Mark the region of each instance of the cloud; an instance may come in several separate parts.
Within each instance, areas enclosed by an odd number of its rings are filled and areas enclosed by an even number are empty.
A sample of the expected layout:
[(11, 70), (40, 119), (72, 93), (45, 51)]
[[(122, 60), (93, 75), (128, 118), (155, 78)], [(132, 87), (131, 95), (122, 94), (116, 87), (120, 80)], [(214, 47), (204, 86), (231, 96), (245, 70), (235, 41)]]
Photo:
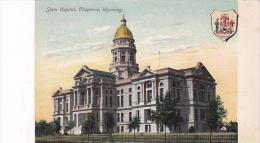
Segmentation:
[(78, 44), (74, 44), (76, 45), (60, 48), (56, 48), (53, 50), (48, 50), (48, 51), (46, 54), (45, 52), (45, 56), (56, 56), (68, 54), (81, 52), (84, 51), (90, 51), (92, 52), (100, 50), (106, 47), (108, 45), (104, 42), (100, 41), (96, 42), (90, 42)]
[(145, 39), (141, 42), (141, 44), (146, 46), (151, 45), (157, 45), (167, 43), (169, 43), (182, 37), (187, 36), (189, 35), (186, 33), (180, 33), (182, 34), (168, 35), (157, 35), (149, 37)]
[(107, 25), (106, 26), (96, 27), (89, 31), (97, 32), (98, 33), (107, 31), (111, 29), (111, 26)]

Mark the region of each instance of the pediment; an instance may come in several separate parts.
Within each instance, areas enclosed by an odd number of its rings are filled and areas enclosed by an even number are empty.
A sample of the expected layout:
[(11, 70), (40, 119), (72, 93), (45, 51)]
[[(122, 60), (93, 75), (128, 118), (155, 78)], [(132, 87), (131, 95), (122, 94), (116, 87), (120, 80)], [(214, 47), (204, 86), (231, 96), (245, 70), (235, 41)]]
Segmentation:
[(88, 68), (83, 66), (76, 74), (74, 77), (75, 78), (81, 77), (85, 77), (93, 74), (93, 72), (88, 69)]
[(146, 69), (140, 74), (140, 77), (142, 77), (154, 75), (154, 72), (150, 70)]

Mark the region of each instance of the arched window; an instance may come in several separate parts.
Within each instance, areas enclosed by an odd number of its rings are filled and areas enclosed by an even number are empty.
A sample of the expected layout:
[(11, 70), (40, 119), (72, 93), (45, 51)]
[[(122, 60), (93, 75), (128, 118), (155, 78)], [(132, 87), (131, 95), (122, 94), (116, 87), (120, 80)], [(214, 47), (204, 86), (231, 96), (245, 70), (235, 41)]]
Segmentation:
[(158, 85), (163, 86), (163, 82), (159, 82), (161, 83)]

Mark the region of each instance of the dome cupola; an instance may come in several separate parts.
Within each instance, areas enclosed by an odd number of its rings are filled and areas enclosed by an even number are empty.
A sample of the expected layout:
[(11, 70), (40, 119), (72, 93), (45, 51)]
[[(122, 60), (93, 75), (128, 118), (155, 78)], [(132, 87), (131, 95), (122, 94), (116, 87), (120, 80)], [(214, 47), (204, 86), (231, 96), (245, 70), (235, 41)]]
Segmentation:
[(124, 14), (121, 20), (121, 24), (119, 28), (117, 30), (114, 36), (114, 40), (119, 39), (133, 39), (133, 37), (132, 33), (129, 28), (128, 28), (126, 24), (126, 20), (124, 16)]

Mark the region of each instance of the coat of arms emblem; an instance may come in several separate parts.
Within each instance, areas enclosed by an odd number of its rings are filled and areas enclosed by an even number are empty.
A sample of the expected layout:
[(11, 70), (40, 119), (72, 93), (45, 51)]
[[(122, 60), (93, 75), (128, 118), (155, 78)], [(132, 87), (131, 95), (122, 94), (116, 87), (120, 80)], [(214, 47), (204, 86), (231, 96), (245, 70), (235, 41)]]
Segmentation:
[(235, 34), (237, 30), (238, 20), (238, 15), (236, 11), (235, 10), (225, 11), (220, 11), (214, 10), (211, 14), (211, 24), (213, 32), (217, 37), (225, 41), (227, 41)]

